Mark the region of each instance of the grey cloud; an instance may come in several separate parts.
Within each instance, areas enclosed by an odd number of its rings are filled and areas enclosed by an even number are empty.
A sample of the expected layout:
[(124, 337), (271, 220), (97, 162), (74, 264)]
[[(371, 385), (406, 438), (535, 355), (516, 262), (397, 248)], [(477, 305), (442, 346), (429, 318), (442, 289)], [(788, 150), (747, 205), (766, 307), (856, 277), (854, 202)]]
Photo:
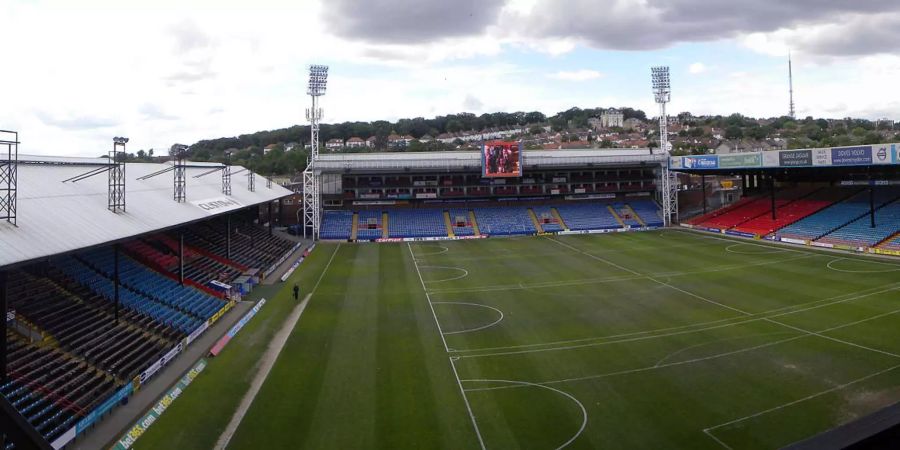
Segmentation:
[(483, 107), (483, 102), (471, 95), (467, 95), (463, 102), (463, 108), (467, 111), (476, 111), (474, 112), (480, 111)]
[(855, 56), (884, 53), (900, 54), (896, 44), (900, 41), (900, 14), (894, 15), (884, 15), (880, 17), (871, 17), (863, 16), (848, 20), (828, 28), (826, 32), (813, 34), (799, 33), (794, 38), (794, 46), (802, 51), (817, 55), (840, 56)]
[[(680, 42), (710, 41), (758, 32), (770, 32), (782, 29), (814, 24), (843, 22), (848, 14), (859, 16), (879, 17), (900, 11), (900, 3), (895, 0), (874, 0), (863, 2), (856, 0), (757, 0), (753, 2), (742, 2), (731, 0), (648, 0), (644, 2), (629, 0), (614, 0), (600, 4), (594, 0), (540, 0), (532, 13), (524, 17), (514, 17), (512, 21), (521, 23), (521, 29), (533, 31), (542, 36), (580, 39), (595, 47), (620, 50), (645, 50), (662, 48)], [(857, 41), (856, 36), (840, 36), (844, 41)], [(814, 48), (818, 51), (829, 51), (825, 45)]]
[(323, 3), (323, 14), (325, 20), (337, 35), (349, 38), (381, 43), (416, 44), (452, 37), (475, 35), (482, 33), (488, 26), (496, 24), (501, 10), (506, 0), (371, 0), (366, 1), (350, 0), (330, 0)]
[(118, 125), (120, 123), (112, 119), (94, 116), (81, 115), (73, 117), (60, 117), (44, 112), (37, 112), (36, 115), (40, 121), (47, 125), (67, 130), (86, 130), (111, 127)]

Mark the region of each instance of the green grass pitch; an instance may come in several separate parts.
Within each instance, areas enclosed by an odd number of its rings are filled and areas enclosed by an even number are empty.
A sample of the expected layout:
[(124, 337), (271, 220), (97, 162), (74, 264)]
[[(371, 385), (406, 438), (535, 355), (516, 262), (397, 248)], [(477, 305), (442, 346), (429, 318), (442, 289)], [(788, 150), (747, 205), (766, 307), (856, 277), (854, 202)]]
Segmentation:
[[(232, 449), (399, 449), (710, 448), (778, 448), (900, 401), (900, 263), (776, 246), (684, 231), (666, 231), (402, 244), (321, 244), (295, 277), (308, 289), (322, 279), (274, 367), (230, 443)], [(294, 304), (287, 286), (169, 410), (137, 443), (136, 448), (211, 449), (238, 404), (268, 342)]]

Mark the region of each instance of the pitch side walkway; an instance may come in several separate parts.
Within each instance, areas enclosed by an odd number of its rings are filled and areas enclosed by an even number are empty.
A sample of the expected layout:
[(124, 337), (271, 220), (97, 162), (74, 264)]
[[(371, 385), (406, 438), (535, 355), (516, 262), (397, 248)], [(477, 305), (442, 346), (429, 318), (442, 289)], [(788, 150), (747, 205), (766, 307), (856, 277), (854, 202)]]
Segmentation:
[(96, 424), (94, 429), (73, 441), (68, 448), (79, 450), (94, 450), (108, 447), (119, 437), (144, 413), (202, 357), (206, 356), (213, 344), (230, 329), (254, 304), (253, 300), (238, 303), (235, 307), (173, 361), (158, 375), (140, 389), (137, 394), (131, 397), (127, 405), (115, 408), (111, 414)]

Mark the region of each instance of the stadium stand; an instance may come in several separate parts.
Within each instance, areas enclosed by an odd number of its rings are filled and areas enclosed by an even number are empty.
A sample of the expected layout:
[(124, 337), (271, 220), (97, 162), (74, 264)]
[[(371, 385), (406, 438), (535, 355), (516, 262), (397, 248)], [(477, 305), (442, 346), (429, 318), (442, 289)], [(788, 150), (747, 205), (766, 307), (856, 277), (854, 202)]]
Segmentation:
[(642, 226), (640, 222), (637, 218), (634, 213), (625, 203), (621, 202), (616, 202), (611, 205), (614, 210), (619, 217), (622, 221), (624, 225), (632, 227), (638, 227)]
[[(777, 231), (775, 237), (807, 240), (815, 240), (867, 214), (869, 210), (869, 194), (867, 189), (852, 195), (844, 200), (833, 204), (823, 209)], [(883, 205), (897, 196), (896, 192), (885, 188), (877, 188), (875, 192), (875, 207)]]
[(11, 303), (19, 320), (50, 339), (29, 343), (20, 335), (9, 330), (6, 339), (9, 356), (9, 380), (0, 390), (40, 433), (52, 441), (121, 385), (129, 381), (185, 335), (145, 315), (133, 310), (123, 310), (118, 323), (114, 322), (107, 300), (76, 283), (63, 272), (52, 266), (43, 267), (44, 277), (20, 270), (15, 273), (9, 286)]
[[(767, 213), (771, 208), (771, 201), (769, 196), (762, 195), (754, 198), (736, 207), (726, 208), (727, 210), (707, 219), (703, 221), (698, 221), (694, 224), (710, 228), (724, 229), (727, 230)], [(798, 188), (794, 189), (788, 189), (781, 191), (776, 194), (776, 201), (775, 205), (776, 209), (781, 208), (794, 201), (810, 194), (816, 189), (808, 188)]]
[(878, 246), (880, 248), (897, 251), (900, 251), (900, 233), (896, 233), (894, 237), (886, 239), (883, 243)]
[[(225, 260), (221, 257), (207, 256), (186, 244), (185, 249), (185, 277), (201, 285), (206, 285), (211, 279), (227, 283), (239, 276), (246, 268), (236, 263)], [(123, 246), (126, 251), (132, 254), (138, 259), (144, 261), (162, 271), (176, 275), (180, 273), (178, 254), (179, 243), (165, 235), (159, 235), (127, 242)]]
[(359, 228), (357, 234), (357, 238), (363, 240), (372, 240), (381, 238), (383, 233), (382, 230), (382, 211), (360, 211), (358, 217)]
[(323, 222), (320, 231), (320, 238), (330, 240), (343, 240), (350, 239), (351, 234), (353, 214), (351, 211), (337, 210), (326, 210), (323, 215)]
[(554, 216), (550, 206), (537, 206), (532, 208), (542, 227), (544, 232), (555, 232), (562, 231), (563, 229)]
[[(268, 269), (294, 247), (295, 243), (273, 234), (269, 234), (268, 230), (247, 220), (234, 220), (231, 236), (231, 260), (247, 268)], [(223, 219), (197, 223), (182, 229), (185, 234), (185, 242), (191, 246), (222, 256), (226, 256), (226, 225)], [(173, 232), (168, 235), (174, 239), (178, 236)]]
[[(452, 225), (452, 229), (456, 237), (457, 236), (472, 236), (475, 234), (473, 225), (469, 218), (469, 210), (463, 209), (449, 209), (449, 214)], [(464, 224), (464, 226), (460, 226), (460, 224)]]
[[(123, 286), (128, 287), (120, 294), (123, 305), (139, 310), (164, 323), (185, 333), (189, 333), (224, 306), (224, 302), (196, 289), (184, 286), (145, 267), (124, 255), (119, 255), (120, 279)], [(60, 264), (61, 269), (79, 282), (111, 300), (114, 298), (112, 282), (114, 260), (112, 251), (108, 248), (89, 251), (76, 257), (65, 257)]]
[(628, 203), (631, 208), (640, 218), (644, 222), (646, 226), (663, 226), (663, 220), (662, 220), (660, 207), (654, 202), (649, 200), (641, 200), (639, 201), (632, 201)]
[(431, 208), (423, 208), (421, 209), (406, 209), (390, 210), (389, 215), (388, 230), (390, 238), (444, 237), (447, 237), (447, 232), (442, 210)]
[(694, 225), (699, 225), (712, 219), (730, 212), (747, 205), (747, 204), (758, 200), (758, 197), (744, 197), (737, 201), (725, 207), (698, 216), (686, 221), (686, 223)]
[(555, 207), (571, 231), (572, 230), (607, 229), (621, 228), (615, 217), (611, 214), (605, 203), (573, 203), (569, 204), (562, 204)]
[(873, 246), (896, 233), (900, 226), (900, 200), (896, 200), (877, 209), (875, 213), (875, 228), (871, 227), (869, 215), (865, 214), (846, 225), (818, 239), (818, 242), (856, 246)]
[(778, 207), (778, 202), (776, 202), (776, 218), (772, 219), (770, 210), (736, 227), (734, 230), (761, 235), (767, 235), (779, 229), (815, 213), (845, 198), (850, 191), (838, 188), (824, 188), (807, 197), (796, 200)]
[(481, 233), (488, 235), (514, 235), (533, 234), (537, 232), (532, 222), (527, 208), (523, 207), (483, 207), (473, 209)]

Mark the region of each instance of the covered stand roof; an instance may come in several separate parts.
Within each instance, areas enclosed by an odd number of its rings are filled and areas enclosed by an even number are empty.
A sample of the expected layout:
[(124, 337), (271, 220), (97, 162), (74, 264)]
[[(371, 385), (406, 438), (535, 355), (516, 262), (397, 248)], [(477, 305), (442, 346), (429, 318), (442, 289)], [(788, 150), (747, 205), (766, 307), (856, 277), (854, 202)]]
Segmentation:
[[(481, 167), (481, 153), (477, 151), (447, 151), (440, 152), (352, 153), (320, 155), (315, 165), (315, 170), (326, 173), (345, 172), (407, 171), (455, 171), (476, 170)], [(584, 150), (525, 150), (523, 158), (525, 170), (537, 168), (571, 168), (608, 165), (623, 165), (645, 163), (657, 164), (666, 162), (668, 157), (659, 153), (651, 154), (650, 149), (586, 149)]]
[(108, 164), (108, 160), (100, 158), (24, 157), (20, 155), (18, 169), (17, 204), (17, 226), (0, 220), (0, 267), (21, 263), (158, 231), (274, 200), (290, 195), (290, 191), (276, 184), (268, 189), (265, 177), (255, 174), (255, 192), (248, 191), (248, 171), (236, 173), (244, 167), (232, 166), (232, 196), (222, 194), (222, 183), (220, 171), (197, 179), (193, 177), (222, 166), (222, 164), (186, 162), (186, 202), (178, 203), (173, 200), (173, 170), (141, 181), (137, 178), (173, 167), (171, 163), (127, 163), (125, 168), (127, 212), (112, 213), (108, 208), (108, 175), (104, 173), (75, 182), (62, 182)]

